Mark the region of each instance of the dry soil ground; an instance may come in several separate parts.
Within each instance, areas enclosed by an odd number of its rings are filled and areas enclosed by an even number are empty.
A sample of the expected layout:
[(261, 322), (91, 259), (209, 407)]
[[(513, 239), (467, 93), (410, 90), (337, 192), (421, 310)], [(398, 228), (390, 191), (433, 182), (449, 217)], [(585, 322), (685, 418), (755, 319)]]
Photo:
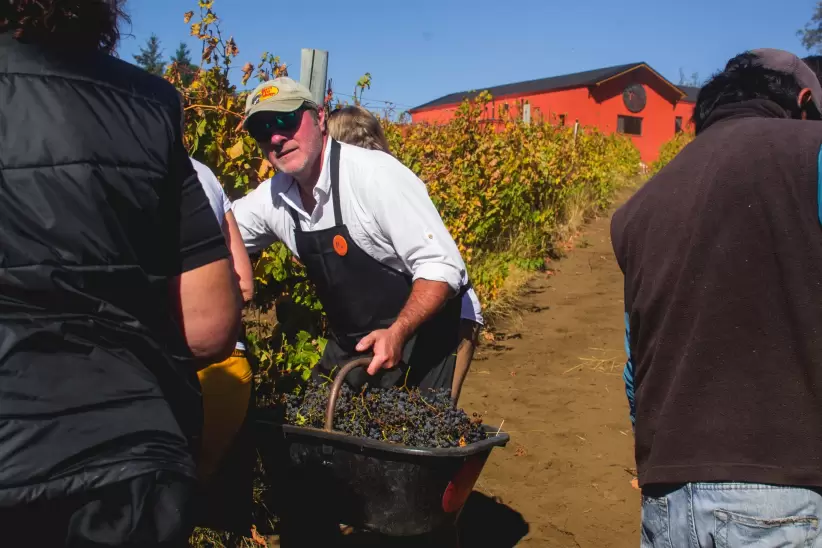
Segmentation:
[(461, 519), (462, 548), (507, 548), (513, 546), (566, 547), (638, 547), (639, 493), (630, 486), (634, 464), (631, 428), (621, 376), (624, 361), (622, 277), (613, 256), (609, 238), (609, 216), (601, 217), (587, 226), (568, 257), (556, 263), (554, 274), (543, 275), (529, 283), (519, 303), (516, 316), (503, 324), (495, 342), (485, 342), (474, 362), (459, 404), (467, 410), (483, 412), (487, 424), (500, 425), (512, 436), (507, 448), (494, 450)]

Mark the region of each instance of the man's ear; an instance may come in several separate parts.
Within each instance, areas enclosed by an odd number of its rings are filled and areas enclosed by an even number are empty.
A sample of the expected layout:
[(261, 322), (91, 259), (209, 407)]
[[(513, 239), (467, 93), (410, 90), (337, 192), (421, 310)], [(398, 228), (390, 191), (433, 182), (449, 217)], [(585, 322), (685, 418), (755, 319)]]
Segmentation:
[(813, 100), (811, 88), (803, 88), (800, 92), (797, 99), (798, 103), (798, 106), (803, 107), (809, 102)]
[(803, 88), (797, 97), (798, 105), (801, 111), (801, 119), (807, 120), (809, 116), (809, 109), (814, 109), (811, 111), (815, 114), (811, 118), (818, 119), (819, 114), (816, 114), (817, 110), (813, 100), (813, 94), (810, 88)]
[(326, 110), (323, 106), (318, 109), (318, 125), (322, 133), (325, 134), (327, 130), (326, 121)]

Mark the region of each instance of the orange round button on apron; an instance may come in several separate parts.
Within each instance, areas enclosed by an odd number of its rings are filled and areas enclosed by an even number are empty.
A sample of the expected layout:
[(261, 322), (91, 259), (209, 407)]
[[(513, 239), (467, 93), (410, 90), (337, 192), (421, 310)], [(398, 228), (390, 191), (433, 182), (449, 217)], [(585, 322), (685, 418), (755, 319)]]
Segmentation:
[(340, 235), (336, 235), (333, 239), (333, 245), (334, 249), (338, 255), (343, 256), (347, 254), (348, 250), (348, 246), (347, 242), (344, 237)]

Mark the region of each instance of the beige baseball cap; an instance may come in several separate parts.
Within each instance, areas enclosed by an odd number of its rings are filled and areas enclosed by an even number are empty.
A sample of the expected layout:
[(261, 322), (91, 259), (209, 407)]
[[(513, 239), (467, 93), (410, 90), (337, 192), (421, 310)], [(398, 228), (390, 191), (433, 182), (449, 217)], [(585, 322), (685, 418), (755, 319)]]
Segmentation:
[(298, 82), (286, 77), (280, 77), (262, 83), (254, 89), (246, 101), (244, 127), (252, 115), (261, 112), (275, 112), (282, 113), (293, 112), (306, 104), (315, 109), (319, 108), (314, 101), (309, 90)]

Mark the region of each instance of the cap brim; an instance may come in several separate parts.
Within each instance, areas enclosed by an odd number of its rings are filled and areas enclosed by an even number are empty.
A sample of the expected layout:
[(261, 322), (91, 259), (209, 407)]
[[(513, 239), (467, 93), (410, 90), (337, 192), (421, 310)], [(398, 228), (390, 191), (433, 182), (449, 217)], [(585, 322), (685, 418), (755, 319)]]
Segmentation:
[(298, 109), (308, 102), (300, 98), (284, 100), (263, 102), (255, 105), (247, 112), (244, 123), (244, 128), (247, 124), (249, 119), (256, 114), (263, 112), (285, 113), (292, 112)]

